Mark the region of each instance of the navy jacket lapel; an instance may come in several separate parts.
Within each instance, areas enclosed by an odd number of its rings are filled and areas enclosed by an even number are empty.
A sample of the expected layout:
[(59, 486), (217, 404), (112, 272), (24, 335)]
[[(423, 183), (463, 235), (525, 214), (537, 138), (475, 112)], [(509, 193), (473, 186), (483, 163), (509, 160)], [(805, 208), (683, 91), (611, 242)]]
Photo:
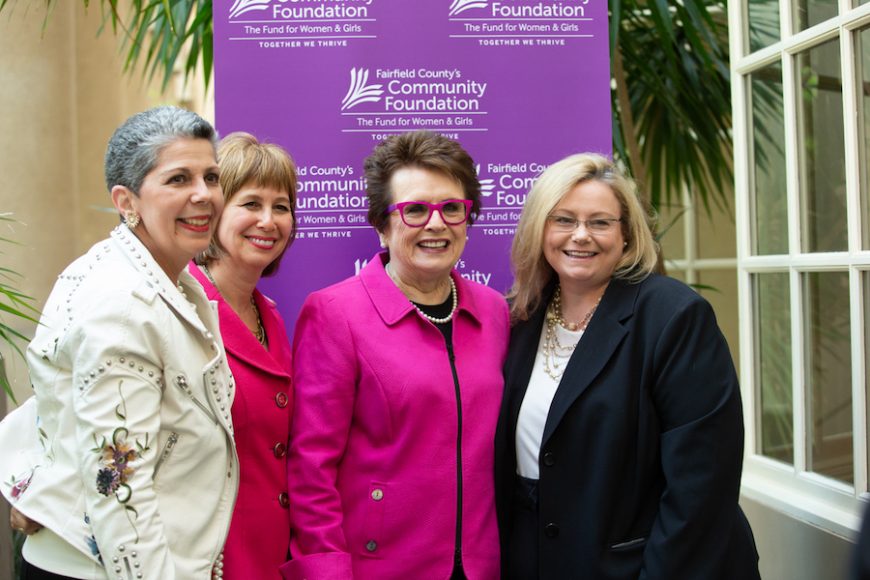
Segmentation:
[(542, 439), (542, 448), (558, 426), (568, 409), (590, 385), (613, 355), (628, 331), (625, 321), (632, 316), (639, 286), (618, 280), (611, 280), (598, 308), (567, 366), (551, 405)]

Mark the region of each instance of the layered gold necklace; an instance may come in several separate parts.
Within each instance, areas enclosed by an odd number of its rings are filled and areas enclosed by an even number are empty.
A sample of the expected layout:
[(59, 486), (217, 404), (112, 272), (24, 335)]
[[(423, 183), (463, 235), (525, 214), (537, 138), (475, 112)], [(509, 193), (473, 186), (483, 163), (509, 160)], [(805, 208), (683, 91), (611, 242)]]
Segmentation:
[(557, 286), (556, 290), (546, 312), (546, 329), (542, 348), (543, 354), (543, 364), (545, 373), (555, 381), (559, 381), (563, 375), (568, 362), (578, 343), (563, 345), (559, 339), (557, 325), (571, 332), (585, 331), (601, 300), (601, 295), (579, 323), (567, 322), (563, 316), (561, 298), (561, 286)]

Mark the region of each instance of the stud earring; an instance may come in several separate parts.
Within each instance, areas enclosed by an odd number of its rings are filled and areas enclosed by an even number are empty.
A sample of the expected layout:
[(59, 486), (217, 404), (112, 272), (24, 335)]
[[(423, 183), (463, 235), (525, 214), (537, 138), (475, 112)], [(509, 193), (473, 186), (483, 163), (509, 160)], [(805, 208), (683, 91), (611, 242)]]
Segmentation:
[(141, 220), (141, 216), (133, 210), (127, 210), (124, 215), (126, 224), (131, 230), (136, 228), (139, 224)]
[(623, 245), (625, 247), (627, 247), (628, 243), (629, 242), (624, 242)]

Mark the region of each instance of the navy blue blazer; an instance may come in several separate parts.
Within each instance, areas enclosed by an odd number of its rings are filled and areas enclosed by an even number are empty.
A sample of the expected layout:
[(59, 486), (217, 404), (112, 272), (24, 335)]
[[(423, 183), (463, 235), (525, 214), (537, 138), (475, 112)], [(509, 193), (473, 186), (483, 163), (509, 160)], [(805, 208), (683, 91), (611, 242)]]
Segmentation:
[[(752, 580), (758, 578), (758, 558), (750, 527), (738, 505), (743, 452), (743, 422), (738, 382), (728, 347), (708, 302), (687, 286), (667, 277), (654, 275), (635, 285), (614, 279), (610, 283), (595, 314), (569, 362), (553, 400), (545, 426), (539, 461), (539, 578)], [(516, 474), (515, 431), (519, 410), (529, 381), (543, 324), (547, 300), (528, 320), (514, 325), (505, 370), (505, 390), (496, 438), (496, 491), (503, 564), (509, 551), (524, 549), (509, 543), (512, 521), (511, 502)]]

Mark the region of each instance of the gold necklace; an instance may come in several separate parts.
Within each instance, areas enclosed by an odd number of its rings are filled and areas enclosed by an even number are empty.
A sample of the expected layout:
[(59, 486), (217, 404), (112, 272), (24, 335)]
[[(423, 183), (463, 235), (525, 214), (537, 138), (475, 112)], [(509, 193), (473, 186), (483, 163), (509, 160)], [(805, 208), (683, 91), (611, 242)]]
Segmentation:
[[(256, 330), (252, 330), (249, 328), (259, 343), (265, 347), (268, 345), (268, 338), (265, 331), (260, 313), (255, 301), (253, 293), (250, 298), (250, 304), (255, 316), (257, 326)], [(215, 288), (219, 294), (223, 296), (214, 278), (206, 265), (204, 264), (199, 266), (209, 281)]]
[(591, 318), (595, 312), (604, 294), (599, 297), (594, 305), (586, 314), (582, 320), (578, 323), (567, 322), (563, 317), (561, 299), (561, 286), (558, 285), (552, 300), (552, 306), (557, 317), (556, 321), (561, 325), (568, 330), (573, 331), (585, 330)]
[(546, 329), (542, 348), (544, 372), (555, 381), (559, 382), (565, 371), (565, 367), (578, 343), (563, 345), (559, 340), (556, 327), (559, 325), (572, 332), (585, 331), (601, 300), (601, 295), (594, 305), (579, 323), (569, 323), (563, 318), (561, 299), (561, 287), (558, 285), (546, 313)]

